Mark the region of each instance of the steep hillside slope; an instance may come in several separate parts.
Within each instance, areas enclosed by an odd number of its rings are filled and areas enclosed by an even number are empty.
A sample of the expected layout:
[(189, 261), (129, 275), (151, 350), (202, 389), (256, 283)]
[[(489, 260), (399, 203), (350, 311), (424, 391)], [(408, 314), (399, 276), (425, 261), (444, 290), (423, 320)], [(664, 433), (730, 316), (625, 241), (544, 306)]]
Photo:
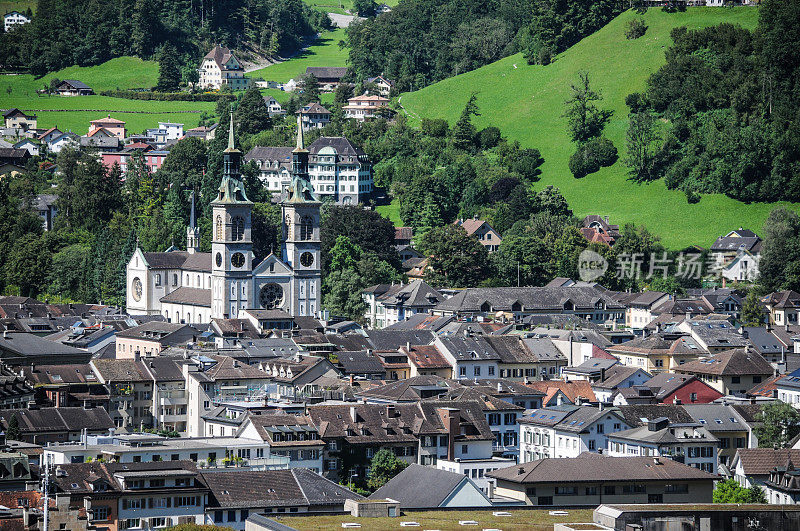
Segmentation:
[(549, 66), (528, 66), (521, 55), (514, 55), (482, 68), (438, 83), (416, 92), (403, 95), (399, 101), (412, 117), (444, 118), (454, 123), (471, 93), (476, 92), (481, 114), (475, 121), (477, 126), (496, 125), (512, 140), (518, 140), (526, 147), (538, 147), (545, 159), (542, 178), (538, 186), (555, 185), (563, 192), (577, 215), (596, 213), (610, 215), (614, 223), (632, 222), (644, 225), (661, 236), (664, 243), (673, 249), (693, 245), (708, 247), (720, 233), (743, 226), (760, 231), (764, 220), (775, 204), (745, 204), (720, 195), (707, 195), (697, 204), (689, 205), (683, 192), (667, 190), (662, 181), (643, 186), (627, 181), (626, 166), (621, 162), (582, 179), (574, 179), (567, 166), (569, 157), (575, 149), (567, 134), (566, 121), (562, 116), (570, 84), (581, 70), (589, 71), (593, 88), (601, 90), (604, 97), (600, 107), (614, 109), (614, 117), (605, 132), (624, 156), (627, 110), (624, 101), (629, 93), (642, 90), (649, 76), (664, 63), (664, 51), (672, 43), (669, 36), (672, 28), (684, 25), (694, 29), (727, 21), (753, 29), (757, 23), (758, 12), (756, 7), (730, 8), (691, 8), (681, 13), (665, 13), (658, 9), (650, 9), (643, 17), (649, 26), (645, 36), (636, 40), (625, 40), (625, 24), (637, 14), (625, 12), (601, 30), (560, 55)]

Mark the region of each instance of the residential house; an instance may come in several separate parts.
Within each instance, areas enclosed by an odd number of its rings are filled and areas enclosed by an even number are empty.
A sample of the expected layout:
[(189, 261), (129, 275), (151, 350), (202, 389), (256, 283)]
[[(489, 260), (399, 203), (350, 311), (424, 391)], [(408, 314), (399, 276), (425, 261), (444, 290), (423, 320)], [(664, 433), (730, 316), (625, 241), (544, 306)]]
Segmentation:
[(629, 366), (641, 368), (651, 374), (668, 371), (672, 371), (686, 363), (697, 359), (704, 352), (696, 342), (690, 338), (682, 337), (675, 339), (659, 334), (654, 334), (645, 338), (639, 338), (617, 345), (613, 345), (608, 348), (608, 353), (619, 359), (622, 364)]
[(353, 205), (365, 202), (372, 195), (373, 185), (372, 164), (365, 152), (345, 137), (320, 137), (309, 146), (309, 161), (308, 170), (310, 183), (314, 191), (320, 199), (331, 198), (338, 204)]
[(124, 142), (126, 136), (125, 122), (110, 117), (109, 113), (106, 118), (102, 118), (90, 121), (90, 124), (87, 136), (91, 137), (98, 134), (112, 136)]
[(367, 305), (365, 318), (373, 328), (383, 329), (399, 322), (404, 321), (418, 314), (428, 314), (431, 309), (444, 299), (442, 295), (423, 280), (416, 279), (407, 284), (379, 284), (365, 288), (362, 292), (362, 298)]
[(328, 92), (333, 92), (342, 81), (344, 77), (348, 74), (348, 67), (307, 67), (305, 74), (308, 75), (313, 75), (317, 79), (321, 91)]
[(269, 117), (281, 116), (285, 115), (286, 112), (275, 98), (271, 96), (264, 96), (264, 101), (268, 111)]
[(297, 354), (294, 359), (277, 358), (264, 362), (261, 365), (271, 382), (278, 386), (271, 397), (276, 400), (282, 400), (299, 401), (313, 399), (318, 400), (324, 398), (324, 389), (338, 380), (342, 373), (326, 357), (304, 356)]
[(554, 459), (542, 459), (491, 472), (489, 476), (496, 479), (496, 487), (493, 494), (523, 501), (528, 505), (547, 506), (586, 506), (595, 507), (602, 503), (644, 504), (677, 503), (710, 503), (715, 481), (720, 477), (699, 469), (685, 465), (674, 460), (649, 457), (607, 457), (588, 453), (577, 457)]
[(247, 415), (237, 433), (238, 438), (253, 439), (263, 441), (268, 447), (268, 453), (288, 458), (290, 468), (304, 468), (319, 474), (323, 472), (323, 452), (325, 445), (311, 419), (304, 415), (274, 414), (265, 413), (261, 414), (252, 413)]
[(699, 423), (687, 424), (672, 424), (666, 417), (649, 421), (646, 425), (632, 428), (608, 435), (607, 455), (611, 457), (623, 457), (638, 456), (666, 458), (712, 473), (717, 474), (719, 440), (707, 429)]
[(51, 153), (59, 153), (64, 147), (76, 148), (80, 146), (80, 141), (81, 137), (71, 132), (57, 133), (47, 142), (48, 151)]
[(798, 316), (800, 313), (800, 293), (790, 290), (771, 293), (761, 300), (769, 313), (769, 323), (780, 326), (799, 324)]
[(205, 55), (198, 70), (199, 76), (199, 87), (218, 90), (224, 85), (229, 87), (233, 90), (243, 90), (248, 88), (250, 79), (244, 77), (244, 69), (241, 64), (230, 49), (215, 44), (213, 49)]
[(772, 376), (774, 369), (762, 356), (751, 349), (749, 345), (744, 348), (737, 348), (713, 354), (685, 364), (675, 368), (676, 373), (693, 374), (724, 395), (730, 394), (744, 396), (751, 387)]
[(54, 224), (54, 220), (58, 212), (56, 204), (58, 196), (54, 194), (40, 194), (35, 197), (32, 204), (33, 209), (42, 219), (43, 227), (45, 231), (53, 230)]
[(400, 347), (399, 352), (407, 357), (410, 370), (409, 374), (409, 378), (414, 378), (418, 376), (432, 375), (447, 379), (453, 378), (453, 368), (449, 361), (445, 358), (439, 350), (436, 345), (409, 345)]
[(562, 377), (567, 381), (585, 380), (593, 384), (606, 379), (606, 371), (619, 364), (616, 359), (594, 358), (590, 358), (575, 366), (569, 366), (562, 369)]
[[(766, 491), (765, 483), (770, 480), (771, 472), (779, 467), (785, 466), (788, 461), (800, 461), (800, 449), (785, 448), (781, 449), (767, 448), (739, 448), (730, 462), (730, 474), (742, 487), (749, 488), (757, 485)], [(768, 499), (769, 503), (783, 504), (782, 496), (777, 497), (773, 495), (772, 499)]]
[(744, 347), (748, 342), (730, 322), (726, 320), (714, 319), (692, 319), (684, 320), (675, 327), (675, 331), (683, 332), (687, 334), (705, 351), (712, 354), (731, 349)]
[(406, 510), (429, 510), (439, 508), (462, 508), (491, 507), (492, 503), (488, 496), (467, 475), (459, 473), (412, 464), (372, 494), (369, 499), (378, 500), (390, 499), (400, 501), (400, 508)]
[(777, 398), (783, 402), (790, 403), (796, 408), (800, 408), (800, 369), (799, 369), (787, 374), (777, 381), (775, 385), (777, 392)]
[(240, 531), (251, 528), (248, 518), (252, 515), (281, 515), (290, 516), (317, 513), (329, 514), (343, 512), (346, 500), (363, 500), (362, 496), (309, 470), (299, 469), (286, 470), (202, 472), (203, 481), (209, 488), (208, 502), (205, 508), (205, 525), (225, 527)]
[(622, 298), (617, 300), (626, 306), (625, 317), (625, 325), (633, 329), (640, 330), (644, 329), (655, 317), (653, 310), (671, 299), (670, 294), (658, 291), (646, 291), (639, 293), (621, 293)]
[(27, 382), (36, 387), (37, 397), (37, 403), (55, 407), (84, 407), (95, 408), (100, 407), (108, 409), (110, 396), (108, 388), (99, 381), (91, 366), (87, 364), (32, 365), (21, 368)]
[(137, 431), (147, 427), (154, 427), (153, 389), (155, 384), (153, 377), (146, 368), (144, 362), (132, 359), (94, 359), (89, 362), (95, 374), (100, 383), (106, 386), (110, 394), (108, 411), (115, 427), (126, 432)]
[(199, 334), (198, 330), (188, 325), (158, 321), (150, 321), (144, 324), (116, 333), (116, 359), (138, 359), (138, 356), (154, 356), (167, 347), (182, 345), (195, 341)]
[(391, 90), (394, 86), (394, 81), (389, 80), (382, 76), (378, 76), (374, 77), (370, 77), (365, 80), (366, 83), (374, 85), (377, 90), (378, 94), (386, 98), (390, 97)]
[(88, 362), (92, 355), (91, 352), (45, 339), (30, 333), (12, 332), (6, 331), (0, 338), (0, 359), (7, 366), (53, 365), (71, 363), (83, 364)]
[(27, 151), (30, 157), (39, 156), (40, 152), (40, 145), (37, 141), (27, 138), (15, 143), (12, 147), (15, 149), (21, 149)]
[(12, 148), (0, 148), (0, 176), (9, 173), (20, 173), (24, 171), (30, 156), (29, 152), (25, 149)]
[(684, 404), (683, 409), (692, 416), (695, 422), (698, 422), (719, 440), (718, 459), (720, 465), (730, 466), (737, 451), (741, 449), (758, 447), (758, 442), (753, 430), (752, 416), (739, 406), (728, 405), (723, 403), (715, 403), (713, 404)]
[(389, 112), (388, 105), (390, 99), (377, 95), (370, 95), (366, 93), (362, 95), (349, 98), (346, 105), (342, 108), (344, 112), (344, 117), (354, 119), (358, 121), (363, 121), (381, 116), (382, 113)]
[(319, 129), (323, 128), (330, 123), (331, 112), (318, 103), (314, 102), (303, 107), (297, 111), (297, 113), (301, 119), (302, 128), (304, 132), (314, 129)]
[(791, 458), (787, 458), (786, 462), (782, 466), (777, 466), (771, 470), (769, 479), (764, 482), (762, 486), (766, 493), (767, 499), (769, 503), (785, 505), (797, 505), (800, 501), (800, 470), (796, 469)]
[(453, 368), (454, 378), (493, 378), (499, 375), (498, 367), (500, 356), (483, 336), (471, 335), (459, 336), (437, 336), (434, 343), (439, 351)]
[(486, 336), (485, 339), (500, 356), (499, 367), (499, 377), (517, 381), (544, 380), (558, 377), (563, 369), (567, 364), (567, 359), (549, 338), (522, 338), (516, 335), (508, 335), (506, 336)]
[(292, 147), (271, 147), (255, 146), (244, 157), (245, 162), (254, 161), (259, 171), (259, 178), (266, 188), (273, 194), (279, 194), (288, 187), (291, 181), (291, 173)]
[(611, 246), (620, 235), (619, 225), (610, 225), (608, 216), (592, 215), (588, 215), (582, 220), (581, 234), (589, 241), (593, 243), (600, 243)]
[[(565, 323), (546, 327), (542, 325), (535, 326), (531, 331), (535, 337), (548, 337), (558, 349), (564, 354), (568, 361), (568, 367), (573, 367), (589, 360), (604, 359), (617, 360), (605, 351), (613, 343), (597, 331), (583, 328), (567, 329), (563, 327), (570, 326)], [(531, 321), (540, 316), (531, 314), (525, 321)], [(560, 315), (556, 317), (573, 318), (568, 315)]]
[(501, 243), (502, 239), (498, 232), (493, 229), (486, 221), (475, 218), (469, 219), (459, 219), (454, 223), (460, 226), (466, 231), (467, 235), (476, 238), (490, 253), (498, 250)]
[(714, 265), (724, 278), (734, 281), (752, 281), (758, 276), (758, 264), (761, 254), (762, 240), (752, 231), (740, 228), (720, 237), (712, 244), (710, 251), (714, 261)]
[(60, 465), (53, 477), (56, 500), (68, 498), (71, 506), (84, 506), (90, 515), (89, 520), (93, 525), (115, 529), (153, 529), (188, 523), (202, 524), (204, 520), (205, 501), (209, 492), (194, 463), (190, 461), (163, 461), (146, 463), (102, 463), (98, 462)]
[(17, 11), (12, 11), (4, 14), (4, 32), (7, 33), (12, 30), (15, 26), (22, 25), (30, 23), (30, 19), (23, 14)]
[(546, 380), (544, 381), (530, 381), (524, 385), (544, 395), (541, 402), (542, 407), (570, 404), (579, 405), (583, 403), (599, 403), (590, 384), (585, 381), (574, 381)]
[(92, 88), (79, 80), (62, 80), (57, 86), (55, 91), (58, 95), (65, 96), (81, 96), (94, 94)]
[(601, 370), (601, 379), (596, 380), (592, 385), (595, 396), (599, 402), (608, 403), (613, 402), (615, 394), (625, 389), (633, 388), (637, 386), (647, 386), (646, 382), (653, 377), (640, 367), (633, 367), (617, 364)]
[(520, 429), (520, 463), (549, 458), (576, 457), (585, 452), (594, 452), (603, 451), (607, 446), (607, 435), (631, 428), (616, 408), (596, 408), (589, 406), (559, 406), (534, 409), (527, 415), (519, 419)]
[(349, 351), (337, 352), (337, 358), (336, 365), (343, 374), (355, 378), (369, 380), (384, 380), (386, 377), (386, 370), (381, 361), (369, 350), (364, 351)]
[(19, 135), (28, 131), (37, 129), (37, 117), (35, 114), (29, 115), (17, 108), (11, 108), (4, 111), (3, 114), (5, 128), (19, 131)]
[[(639, 386), (643, 389), (649, 390), (649, 399), (647, 393), (641, 393), (642, 399), (637, 403), (688, 404), (705, 404), (710, 403), (720, 398), (724, 395), (694, 375), (660, 372)], [(634, 402), (629, 394), (628, 396), (622, 396), (623, 400), (618, 401), (615, 405), (629, 404)]]

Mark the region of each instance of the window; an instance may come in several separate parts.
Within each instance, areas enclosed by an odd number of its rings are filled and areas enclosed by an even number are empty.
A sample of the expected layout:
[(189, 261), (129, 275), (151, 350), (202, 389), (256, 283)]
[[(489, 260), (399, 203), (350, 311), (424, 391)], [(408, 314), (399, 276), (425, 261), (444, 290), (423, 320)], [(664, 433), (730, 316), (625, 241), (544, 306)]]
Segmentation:
[(150, 527), (153, 528), (160, 528), (167, 527), (167, 519), (163, 517), (156, 517), (150, 519)]
[(564, 487), (556, 487), (555, 492), (556, 495), (577, 495), (577, 488), (573, 486), (566, 486)]
[(313, 218), (310, 216), (304, 216), (301, 218), (300, 233), (300, 240), (311, 240), (313, 236)]
[(197, 505), (196, 497), (192, 496), (180, 496), (175, 498), (175, 502), (174, 507), (184, 507), (193, 506)]
[(239, 241), (244, 239), (244, 219), (239, 216), (235, 216), (232, 220), (232, 241)]
[(529, 496), (535, 496), (536, 494), (536, 488), (534, 487), (527, 487), (526, 490), (526, 495)]
[(494, 376), (495, 374), (495, 367), (491, 366), (489, 367), (488, 368), (488, 375), (490, 376)]
[(229, 509), (227, 517), (228, 515), (227, 521), (230, 522), (235, 522), (236, 520), (236, 511), (234, 510), (230, 510)]
[(753, 383), (756, 384), (761, 383), (762, 379), (762, 377), (760, 376), (753, 376)]
[(165, 485), (165, 480), (163, 479), (151, 479), (150, 482), (150, 486), (151, 488), (155, 488), (164, 487)]
[(220, 523), (224, 522), (223, 515), (223, 511), (219, 510), (218, 510), (214, 512), (214, 522), (216, 523)]
[(585, 495), (588, 496), (593, 496), (597, 495), (598, 491), (597, 487), (596, 486), (592, 486), (590, 487), (586, 487), (585, 490)]
[(741, 380), (742, 379), (738, 376), (734, 376), (731, 378), (731, 382), (734, 384), (739, 384)]
[(191, 486), (191, 479), (189, 478), (179, 478), (175, 480), (175, 486), (178, 487), (184, 487)]
[(690, 401), (692, 402), (696, 402), (698, 398), (697, 393), (693, 393), (695, 392), (691, 393), (690, 394)]
[(110, 510), (108, 506), (96, 506), (92, 508), (93, 514), (93, 520), (97, 520), (102, 521), (108, 520)]
[(122, 524), (123, 529), (134, 529), (139, 528), (141, 527), (139, 518), (130, 518), (123, 521)]
[(155, 286), (157, 287), (161, 286), (161, 276), (160, 274), (156, 274), (155, 277)]
[(636, 484), (623, 485), (623, 494), (640, 493), (645, 493), (646, 489), (645, 485)]
[(596, 448), (595, 440), (589, 440), (588, 443), (588, 448), (590, 451), (594, 451)]
[(218, 241), (223, 241), (224, 239), (223, 225), (222, 221), (222, 217), (218, 215), (216, 219), (216, 228), (215, 230), (216, 234), (215, 239)]
[(683, 494), (688, 493), (688, 484), (666, 484), (665, 487), (665, 493), (672, 494)]
[(466, 376), (466, 367), (462, 366), (460, 367), (459, 368), (459, 375), (462, 376)]
[(608, 485), (603, 487), (603, 494), (606, 495), (615, 495), (616, 490), (614, 485)]
[(463, 454), (467, 454), (468, 452), (468, 445), (464, 444), (465, 445), (462, 445), (461, 453)]
[(604, 432), (604, 424), (598, 424), (596, 428), (596, 432), (599, 434), (603, 434)]
[(479, 366), (475, 366), (474, 369), (474, 376), (480, 376), (481, 374), (481, 369)]

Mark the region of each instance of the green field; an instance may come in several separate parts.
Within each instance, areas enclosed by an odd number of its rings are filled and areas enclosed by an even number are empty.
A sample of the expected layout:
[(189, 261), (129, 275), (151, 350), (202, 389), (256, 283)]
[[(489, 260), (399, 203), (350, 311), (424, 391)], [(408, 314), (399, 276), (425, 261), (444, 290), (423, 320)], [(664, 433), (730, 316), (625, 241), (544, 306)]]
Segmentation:
[(328, 32), (323, 32), (317, 40), (309, 47), (298, 55), (287, 60), (252, 72), (247, 75), (254, 78), (260, 77), (268, 81), (285, 82), (304, 73), (307, 67), (335, 67), (346, 66), (348, 53), (346, 48), (339, 48), (339, 42), (345, 38), (345, 29), (338, 29)]
[(0, 14), (5, 14), (12, 11), (17, 11), (24, 14), (25, 10), (29, 8), (35, 13), (37, 5), (37, 0), (0, 0)]
[(767, 215), (777, 204), (745, 204), (721, 195), (705, 195), (698, 204), (688, 205), (684, 192), (667, 190), (662, 180), (645, 186), (627, 181), (626, 168), (622, 162), (581, 179), (575, 179), (568, 170), (568, 159), (575, 149), (567, 134), (566, 121), (562, 116), (570, 84), (581, 70), (589, 71), (593, 88), (601, 90), (604, 97), (601, 107), (613, 109), (614, 116), (605, 133), (620, 151), (620, 159), (624, 158), (627, 111), (624, 100), (629, 93), (643, 90), (648, 76), (664, 63), (664, 51), (671, 43), (670, 30), (676, 26), (701, 27), (728, 21), (750, 28), (756, 27), (758, 12), (754, 7), (730, 8), (688, 8), (686, 12), (666, 13), (653, 7), (643, 16), (649, 26), (645, 36), (636, 40), (625, 40), (625, 22), (638, 15), (627, 11), (602, 29), (561, 54), (549, 66), (528, 66), (521, 54), (514, 55), (482, 68), (438, 83), (416, 92), (403, 95), (400, 102), (412, 117), (440, 117), (454, 123), (471, 93), (476, 92), (481, 115), (474, 120), (478, 127), (496, 125), (509, 138), (540, 150), (545, 160), (542, 179), (536, 186), (555, 185), (560, 189), (577, 215), (596, 214), (609, 215), (613, 223), (632, 222), (645, 225), (660, 236), (667, 247), (678, 248), (694, 244), (708, 248), (718, 235), (741, 226), (760, 231)]
[(53, 78), (64, 79), (77, 79), (89, 85), (97, 92), (104, 90), (142, 88), (155, 85), (158, 74), (158, 66), (156, 62), (124, 56), (93, 67), (70, 67), (37, 79), (30, 75), (0, 75), (0, 108), (17, 107), (27, 112), (35, 112), (38, 117), (38, 125), (43, 128), (56, 126), (63, 130), (71, 130), (77, 134), (85, 134), (88, 129), (88, 122), (109, 113), (115, 118), (124, 120), (129, 131), (137, 133), (157, 125), (158, 120), (182, 123), (188, 128), (197, 126), (200, 118), (200, 111), (213, 111), (215, 103), (143, 101), (98, 96), (66, 97), (40, 95), (36, 92)]
[[(362, 529), (373, 531), (391, 531), (402, 529), (400, 522), (411, 521), (417, 522), (421, 525), (412, 529), (435, 529), (443, 531), (452, 531), (470, 529), (498, 528), (507, 531), (519, 530), (542, 531), (552, 531), (554, 523), (573, 522), (592, 522), (592, 509), (569, 510), (567, 516), (551, 516), (547, 510), (517, 510), (509, 509), (511, 516), (493, 516), (491, 511), (433, 511), (419, 512), (405, 511), (403, 515), (397, 518), (358, 518), (347, 515), (327, 516), (283, 517), (277, 520), (284, 524), (302, 531), (330, 529), (340, 529), (343, 522), (358, 522), (362, 524)], [(460, 526), (458, 521), (473, 520), (478, 522), (478, 526)]]

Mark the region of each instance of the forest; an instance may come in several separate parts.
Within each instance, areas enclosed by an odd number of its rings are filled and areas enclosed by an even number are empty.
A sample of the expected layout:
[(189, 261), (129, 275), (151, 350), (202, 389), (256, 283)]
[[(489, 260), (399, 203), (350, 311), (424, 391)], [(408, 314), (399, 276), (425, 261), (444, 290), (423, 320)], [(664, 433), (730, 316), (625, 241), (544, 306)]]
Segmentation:
[(800, 100), (797, 96), (800, 77), (800, 34), (797, 21), (800, 16), (800, 1), (765, 0), (759, 9), (759, 21), (755, 32), (728, 24), (697, 30), (677, 28), (672, 32), (673, 45), (666, 51), (666, 64), (650, 77), (646, 92), (631, 94), (627, 101), (631, 111), (628, 138), (630, 178), (640, 183), (663, 178), (668, 188), (685, 190), (689, 202), (700, 200), (698, 193), (722, 193), (742, 201), (800, 201)]
[(40, 0), (32, 22), (0, 35), (0, 63), (3, 67), (28, 70), (35, 75), (43, 75), (71, 65), (87, 66), (95, 65), (116, 57), (133, 55), (145, 59), (153, 59), (164, 44), (169, 43), (175, 47), (188, 76), (196, 69), (200, 59), (215, 43), (238, 49), (244, 43), (265, 55), (287, 54), (298, 49), (305, 38), (331, 26), (326, 14), (312, 9), (301, 0), (252, 0), (244, 3), (232, 0), (101, 0)]

